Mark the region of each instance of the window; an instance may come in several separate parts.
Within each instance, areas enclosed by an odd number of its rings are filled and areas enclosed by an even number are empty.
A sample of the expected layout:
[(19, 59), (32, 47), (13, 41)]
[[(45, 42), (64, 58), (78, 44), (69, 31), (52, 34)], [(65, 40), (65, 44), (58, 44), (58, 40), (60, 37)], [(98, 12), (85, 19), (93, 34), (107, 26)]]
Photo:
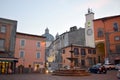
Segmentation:
[(81, 49), (81, 55), (86, 55), (85, 50), (86, 49)]
[(0, 49), (4, 49), (5, 40), (4, 39), (0, 39)]
[(81, 60), (81, 65), (84, 66), (85, 64), (85, 60)]
[(6, 26), (4, 25), (2, 25), (0, 31), (1, 33), (5, 33), (6, 31)]
[(23, 52), (25, 51), (20, 51), (20, 58), (24, 58), (25, 53)]
[(4, 39), (0, 39), (0, 51), (5, 51), (5, 40)]
[(92, 49), (88, 49), (88, 52), (90, 55), (92, 51), (90, 50)]
[(79, 49), (78, 48), (74, 48), (74, 55), (79, 55)]
[(36, 58), (39, 59), (40, 57), (40, 52), (37, 52), (36, 54)]
[(119, 41), (120, 40), (120, 36), (116, 36), (114, 37), (115, 41)]
[(25, 46), (25, 40), (21, 40), (20, 44), (21, 46)]
[(94, 48), (93, 50), (93, 54), (96, 54), (96, 50)]
[(98, 37), (103, 37), (104, 36), (103, 31), (104, 30), (100, 29), (98, 31)]
[(113, 24), (113, 29), (114, 31), (118, 31), (118, 24), (116, 23)]
[(116, 52), (119, 53), (120, 53), (120, 45), (116, 45)]
[(37, 42), (37, 46), (36, 44), (37, 48), (40, 48), (40, 42)]

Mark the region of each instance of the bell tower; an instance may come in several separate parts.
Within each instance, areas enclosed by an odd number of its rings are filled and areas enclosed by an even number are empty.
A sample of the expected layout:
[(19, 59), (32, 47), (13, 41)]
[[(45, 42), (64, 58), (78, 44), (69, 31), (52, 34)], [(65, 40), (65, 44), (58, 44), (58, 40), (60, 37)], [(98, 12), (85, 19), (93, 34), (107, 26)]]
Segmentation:
[(91, 47), (95, 47), (94, 38), (94, 27), (93, 23), (94, 17), (94, 12), (93, 14), (92, 9), (88, 8), (88, 10), (87, 14), (85, 14), (86, 19), (85, 26), (85, 36), (86, 42), (86, 46)]

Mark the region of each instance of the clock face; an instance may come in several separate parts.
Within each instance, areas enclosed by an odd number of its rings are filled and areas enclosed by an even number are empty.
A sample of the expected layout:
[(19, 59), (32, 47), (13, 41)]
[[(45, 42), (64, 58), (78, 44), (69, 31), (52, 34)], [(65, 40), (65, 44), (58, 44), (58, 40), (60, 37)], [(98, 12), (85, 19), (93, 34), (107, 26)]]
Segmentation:
[(93, 31), (92, 33), (92, 29), (88, 29), (87, 31), (87, 35), (92, 35)]

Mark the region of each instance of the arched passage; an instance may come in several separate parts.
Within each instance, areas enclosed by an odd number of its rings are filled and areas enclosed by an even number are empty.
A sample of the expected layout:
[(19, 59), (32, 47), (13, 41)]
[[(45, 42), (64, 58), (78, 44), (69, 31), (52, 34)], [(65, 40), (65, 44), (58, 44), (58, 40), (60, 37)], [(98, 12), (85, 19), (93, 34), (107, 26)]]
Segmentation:
[(98, 63), (104, 63), (105, 55), (105, 47), (104, 43), (100, 42), (101, 43), (97, 43), (96, 46), (96, 51), (98, 58)]

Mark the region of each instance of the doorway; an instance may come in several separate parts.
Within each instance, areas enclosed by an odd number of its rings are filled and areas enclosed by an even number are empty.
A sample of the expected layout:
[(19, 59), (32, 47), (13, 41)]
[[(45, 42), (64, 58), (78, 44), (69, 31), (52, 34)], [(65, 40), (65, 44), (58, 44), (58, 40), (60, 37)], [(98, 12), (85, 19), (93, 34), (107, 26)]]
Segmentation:
[(96, 47), (96, 52), (98, 57), (97, 61), (100, 63), (104, 63), (105, 57), (105, 47), (104, 43), (101, 42), (97, 44)]
[(6, 74), (14, 72), (12, 70), (12, 63), (11, 62), (1, 61), (0, 62), (0, 74)]

